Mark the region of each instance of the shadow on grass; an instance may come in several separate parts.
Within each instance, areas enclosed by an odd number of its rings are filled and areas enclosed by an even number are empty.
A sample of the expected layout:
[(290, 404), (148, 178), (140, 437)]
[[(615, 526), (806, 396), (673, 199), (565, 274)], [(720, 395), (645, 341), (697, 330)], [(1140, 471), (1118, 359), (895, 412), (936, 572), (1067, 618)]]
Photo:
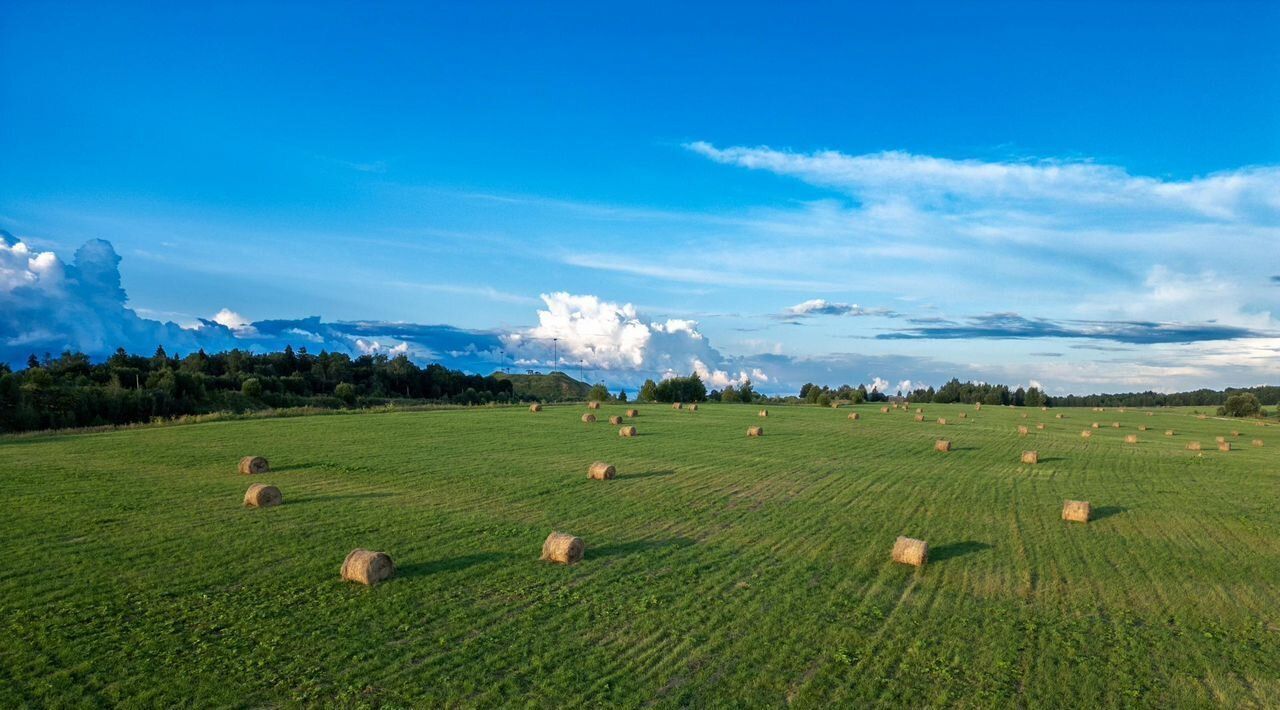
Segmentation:
[(291, 505), (316, 502), (335, 501), (350, 501), (382, 498), (391, 497), (396, 494), (382, 492), (369, 492), (365, 493), (338, 494), (324, 495), (308, 495), (296, 498), (292, 498), (286, 499), (286, 502)]
[(1041, 457), (1037, 460), (1039, 464), (1066, 461), (1065, 457), (1057, 456), (1048, 456), (1046, 457)]
[(598, 558), (619, 556), (661, 549), (686, 547), (694, 544), (692, 539), (680, 537), (661, 540), (641, 540), (598, 547), (587, 547), (584, 558)]
[(279, 466), (270, 466), (270, 473), (297, 471), (305, 469), (307, 466), (303, 464), (289, 464), (291, 465)]
[(488, 552), (464, 555), (425, 562), (397, 566), (396, 577), (411, 578), (441, 573), (454, 572), (464, 570), (473, 566), (492, 562), (509, 561), (516, 559), (516, 555), (509, 553)]
[(675, 475), (675, 470), (657, 470), (630, 474), (624, 474), (617, 476), (621, 480), (636, 480), (657, 477), (662, 477)]
[(1120, 506), (1105, 506), (1103, 507), (1093, 508), (1090, 513), (1090, 521), (1096, 521), (1100, 520), (1127, 512), (1128, 508)]
[(991, 544), (978, 541), (968, 540), (960, 542), (951, 543), (932, 548), (928, 552), (928, 559), (930, 563), (939, 562), (992, 548)]

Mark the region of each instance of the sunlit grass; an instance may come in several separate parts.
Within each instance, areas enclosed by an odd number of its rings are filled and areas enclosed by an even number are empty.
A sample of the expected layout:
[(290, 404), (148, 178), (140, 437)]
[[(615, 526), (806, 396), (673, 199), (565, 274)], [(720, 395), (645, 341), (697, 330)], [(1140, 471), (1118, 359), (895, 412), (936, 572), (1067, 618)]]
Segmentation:
[[(1173, 412), (1024, 412), (995, 407), (925, 406), (926, 422), (866, 405), (855, 423), (844, 410), (774, 407), (763, 421), (754, 406), (705, 406), (697, 413), (641, 405), (637, 439), (623, 439), (604, 420), (626, 407), (606, 404), (594, 426), (580, 423), (581, 407), (522, 408), (225, 422), (59, 437), (0, 440), (0, 491), (6, 504), (0, 546), (5, 572), (0, 578), (0, 706), (349, 704), (353, 705), (722, 706), (767, 705), (1157, 706), (1280, 705), (1280, 429)], [(355, 546), (387, 551), (400, 567), (396, 579), (374, 589), (339, 581), (341, 559)], [(240, 507), (249, 478), (235, 473), (240, 456), (268, 456), (274, 471), (252, 479), (281, 487), (286, 505), (266, 511)], [(570, 569), (536, 561), (543, 538), (554, 528), (586, 539), (586, 560)], [(888, 562), (897, 535), (927, 539), (932, 559), (922, 571)], [(1059, 520), (1064, 498), (1091, 500), (1097, 519), (1085, 526)], [(588, 481), (587, 466), (598, 459), (618, 466), (615, 481)], [(1215, 435), (1234, 439), (1235, 451), (1218, 453)], [(1040, 452), (1038, 466), (1018, 463), (1027, 448)], [(936, 438), (952, 439), (954, 451), (934, 452)], [(1191, 439), (1205, 443), (1203, 456), (1184, 449)], [(765, 437), (747, 439), (749, 425), (764, 425)], [(1088, 441), (1079, 436), (1095, 420), (1103, 424)]]

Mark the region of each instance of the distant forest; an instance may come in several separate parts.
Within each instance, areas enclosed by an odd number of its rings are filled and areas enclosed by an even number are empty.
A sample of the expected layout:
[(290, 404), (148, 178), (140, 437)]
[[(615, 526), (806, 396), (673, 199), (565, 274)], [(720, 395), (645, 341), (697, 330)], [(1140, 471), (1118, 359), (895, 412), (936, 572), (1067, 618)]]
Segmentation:
[[(297, 407), (336, 408), (381, 406), (392, 402), (476, 405), (534, 400), (576, 399), (587, 387), (560, 373), (523, 379), (520, 392), (506, 375), (475, 376), (434, 364), (421, 368), (404, 356), (366, 355), (353, 358), (343, 353), (312, 353), (287, 347), (283, 352), (259, 354), (235, 350), (210, 355), (201, 350), (183, 357), (169, 356), (161, 347), (150, 357), (120, 351), (97, 364), (84, 354), (67, 352), (58, 357), (30, 358), (25, 369), (15, 371), (0, 363), (0, 432), (128, 424), (187, 415)], [(1164, 394), (1153, 392), (1116, 394), (1049, 396), (1037, 389), (952, 380), (936, 390), (931, 387), (893, 395), (863, 386), (831, 388), (807, 383), (796, 396), (769, 397), (755, 391), (750, 382), (708, 391), (699, 377), (695, 375), (645, 382), (636, 395), (637, 401), (682, 402), (714, 401), (830, 404), (840, 402), (860, 403), (903, 399), (915, 403), (976, 403), (1018, 406), (1148, 407), (1175, 406), (1227, 407), (1246, 416), (1267, 415), (1258, 407), (1280, 405), (1280, 387), (1272, 386)], [(591, 399), (613, 399), (601, 383), (586, 395)]]
[(0, 431), (21, 431), (134, 423), (184, 415), (309, 406), (324, 408), (376, 406), (399, 400), (455, 404), (509, 403), (518, 400), (511, 380), (467, 374), (435, 364), (420, 368), (404, 356), (366, 355), (353, 358), (345, 354), (322, 352), (317, 355), (287, 347), (282, 353), (258, 354), (237, 350), (209, 355), (202, 350), (183, 357), (170, 357), (161, 347), (150, 357), (129, 354), (122, 349), (103, 362), (95, 364), (84, 354), (67, 352), (56, 358), (31, 356), (25, 370), (15, 371), (0, 363)]

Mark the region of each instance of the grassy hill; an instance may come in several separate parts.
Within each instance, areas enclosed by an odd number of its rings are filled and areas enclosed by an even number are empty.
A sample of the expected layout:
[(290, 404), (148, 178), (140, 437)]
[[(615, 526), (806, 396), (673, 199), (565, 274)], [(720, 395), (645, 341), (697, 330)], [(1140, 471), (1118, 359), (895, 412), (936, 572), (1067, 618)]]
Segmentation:
[(510, 380), (513, 384), (517, 397), (535, 397), (542, 401), (584, 401), (592, 385), (577, 380), (562, 372), (557, 371), (547, 374), (510, 374), (502, 372), (492, 373), (495, 378)]
[[(764, 420), (748, 405), (703, 405), (698, 413), (640, 404), (637, 439), (621, 439), (611, 425), (580, 423), (583, 407), (507, 408), (222, 422), (82, 435), (0, 439), (1, 559), (0, 707), (95, 705), (593, 706), (722, 707), (736, 706), (1269, 707), (1280, 705), (1280, 428), (1161, 412), (1019, 411), (998, 407), (925, 406), (926, 422), (871, 406), (851, 408), (774, 407)], [(356, 546), (387, 551), (399, 567), (396, 578), (370, 589), (338, 580), (340, 562)], [(582, 536), (587, 557), (572, 568), (537, 561), (541, 542), (552, 529)], [(892, 563), (888, 554), (898, 534), (928, 539), (932, 558), (922, 570)], [(279, 485), (286, 504), (266, 510), (243, 509), (240, 498), (251, 481)], [(1064, 498), (1091, 500), (1096, 519), (1085, 525), (1059, 519)], [(253, 477), (237, 475), (236, 461), (249, 452), (269, 457), (273, 471)], [(614, 463), (620, 475), (612, 481), (588, 481), (587, 466), (598, 459)], [(1018, 463), (1026, 448), (1040, 452), (1039, 465)], [(939, 436), (955, 442), (949, 454), (932, 450)], [(1215, 450), (1217, 434), (1236, 444), (1227, 454)], [(1103, 425), (1087, 441), (1079, 435), (1094, 420)], [(744, 430), (758, 423), (766, 436), (749, 440)], [(622, 414), (622, 406), (605, 405), (597, 416)], [(1185, 449), (1192, 440), (1206, 444), (1202, 456)]]

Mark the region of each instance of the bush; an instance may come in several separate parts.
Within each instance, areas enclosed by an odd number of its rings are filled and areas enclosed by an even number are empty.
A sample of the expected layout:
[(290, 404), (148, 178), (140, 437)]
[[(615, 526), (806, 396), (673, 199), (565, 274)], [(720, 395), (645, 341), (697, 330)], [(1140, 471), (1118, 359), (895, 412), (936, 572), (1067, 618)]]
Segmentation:
[(1228, 396), (1223, 406), (1218, 409), (1218, 414), (1235, 417), (1245, 417), (1258, 416), (1262, 410), (1260, 402), (1253, 393), (1239, 393)]
[(241, 391), (245, 396), (256, 399), (261, 398), (263, 391), (262, 382), (256, 378), (248, 378), (241, 384)]
[(337, 384), (334, 390), (334, 395), (347, 406), (351, 406), (356, 401), (356, 391), (354, 386), (350, 383), (344, 383)]

